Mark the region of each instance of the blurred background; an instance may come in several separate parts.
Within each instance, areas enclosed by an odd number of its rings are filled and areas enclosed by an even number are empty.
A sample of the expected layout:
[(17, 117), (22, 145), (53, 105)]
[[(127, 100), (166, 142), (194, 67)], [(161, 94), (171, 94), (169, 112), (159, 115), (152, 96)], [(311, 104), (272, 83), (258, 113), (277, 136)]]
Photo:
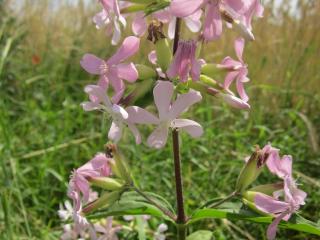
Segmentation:
[[(97, 151), (103, 150), (109, 123), (98, 113), (85, 113), (78, 104), (87, 99), (82, 87), (97, 80), (80, 68), (79, 62), (83, 54), (89, 52), (102, 57), (112, 55), (116, 48), (109, 45), (110, 41), (103, 30), (97, 30), (92, 22), (92, 16), (100, 9), (96, 1), (12, 0), (0, 0), (0, 183), (0, 239), (58, 239), (61, 233), (61, 223), (57, 214), (59, 204), (65, 200), (70, 171), (89, 160)], [(206, 135), (196, 141), (182, 134), (182, 155), (186, 190), (185, 195), (189, 212), (207, 199), (225, 195), (231, 192), (243, 163), (243, 159), (253, 151), (255, 143), (263, 146), (269, 142), (281, 150), (281, 154), (292, 154), (294, 161), (295, 175), (301, 188), (308, 193), (307, 204), (300, 210), (303, 216), (315, 222), (319, 220), (320, 188), (320, 159), (319, 146), (320, 120), (320, 0), (278, 1), (265, 1), (265, 18), (254, 21), (254, 32), (256, 41), (246, 46), (244, 57), (249, 66), (249, 75), (251, 82), (246, 85), (250, 97), (251, 111), (234, 110), (209, 97), (188, 114), (204, 126)], [(125, 154), (143, 189), (159, 193), (174, 203), (172, 162), (170, 142), (162, 152), (149, 149), (143, 144), (138, 147), (132, 144), (133, 138), (129, 133), (120, 146)], [(265, 239), (266, 226), (249, 223), (212, 220), (199, 223), (195, 228), (211, 228), (217, 239)], [(202, 56), (209, 62), (219, 63), (226, 55), (234, 56), (233, 43), (235, 34), (227, 29), (222, 39), (206, 46)], [(282, 229), (278, 239), (316, 239), (316, 237)], [(145, 39), (140, 52), (132, 60), (147, 63), (145, 57), (152, 49), (152, 44)], [(276, 179), (263, 172), (257, 183), (266, 183)], [(222, 81), (224, 76), (217, 75), (217, 80)]]

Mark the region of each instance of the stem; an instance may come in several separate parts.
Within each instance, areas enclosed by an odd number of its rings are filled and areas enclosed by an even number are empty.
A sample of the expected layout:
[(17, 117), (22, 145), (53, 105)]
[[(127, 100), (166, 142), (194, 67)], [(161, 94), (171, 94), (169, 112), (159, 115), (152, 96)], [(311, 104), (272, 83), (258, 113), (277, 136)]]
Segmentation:
[(133, 187), (134, 192), (135, 191), (144, 198), (150, 203), (156, 207), (161, 211), (167, 216), (174, 221), (176, 220), (176, 218), (174, 214), (170, 211), (168, 209), (164, 208), (157, 203), (153, 200), (147, 195), (142, 191), (136, 187)]
[(173, 47), (173, 55), (174, 55), (178, 47), (178, 45), (180, 38), (181, 23), (181, 19), (179, 18), (176, 19), (175, 30), (174, 40)]
[[(177, 130), (178, 129), (173, 129), (172, 131), (173, 149), (174, 161), (175, 183), (176, 190), (177, 212), (177, 217), (176, 221), (177, 227), (177, 239), (180, 240), (185, 240), (186, 238), (186, 218), (184, 208), (183, 190), (181, 170), (181, 165), (179, 145), (179, 134)], [(181, 19), (177, 17), (175, 27), (175, 31), (173, 47), (173, 56), (177, 50), (179, 41), (180, 39), (181, 23)]]
[(227, 201), (231, 199), (237, 195), (238, 194), (235, 190), (235, 192), (233, 192), (227, 196), (223, 199), (213, 204), (208, 206), (208, 208), (214, 208), (221, 205), (222, 204)]
[(177, 129), (173, 129), (172, 134), (173, 144), (174, 164), (176, 189), (177, 207), (177, 221), (176, 219), (177, 224), (184, 224), (186, 220), (184, 209), (183, 189), (181, 171), (181, 165), (179, 147), (179, 137)]

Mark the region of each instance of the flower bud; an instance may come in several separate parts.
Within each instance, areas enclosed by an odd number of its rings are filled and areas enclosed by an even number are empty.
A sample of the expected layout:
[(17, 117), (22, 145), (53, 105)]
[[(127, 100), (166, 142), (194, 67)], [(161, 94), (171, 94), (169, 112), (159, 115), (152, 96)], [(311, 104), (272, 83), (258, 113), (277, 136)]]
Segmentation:
[(254, 182), (261, 172), (263, 167), (264, 166), (268, 156), (268, 154), (264, 154), (262, 150), (261, 151), (259, 147), (257, 147), (256, 151), (252, 154), (250, 158), (246, 163), (241, 172), (238, 178), (236, 185), (236, 192), (238, 192), (243, 193), (249, 185), (253, 182)]
[(160, 39), (155, 45), (156, 48), (157, 60), (158, 63), (163, 72), (166, 72), (172, 60), (172, 53), (168, 42), (167, 39)]
[(106, 177), (91, 177), (89, 180), (90, 183), (94, 186), (96, 186), (102, 188), (106, 190), (108, 190), (112, 191), (121, 189), (123, 186), (123, 184), (118, 180), (112, 178)]
[(215, 88), (219, 90), (223, 90), (223, 87), (216, 81), (210, 77), (209, 77), (206, 75), (201, 74), (200, 77), (200, 82), (202, 82), (204, 84), (209, 85), (207, 86)]
[(134, 4), (127, 7), (121, 9), (121, 14), (125, 14), (130, 13), (139, 12), (145, 10), (146, 6), (142, 4), (138, 3), (139, 4)]
[(147, 66), (140, 64), (136, 64), (135, 66), (138, 72), (139, 78), (141, 80), (151, 79), (155, 79), (157, 76), (157, 74), (155, 70)]
[(219, 70), (220, 72), (220, 69), (218, 69), (216, 64), (206, 64), (202, 65), (201, 69), (201, 73), (203, 74), (211, 77), (216, 75)]
[(155, 49), (157, 57), (157, 62), (161, 68), (163, 72), (166, 72), (172, 60), (172, 54), (171, 49), (167, 40), (164, 34), (163, 33), (163, 23), (161, 22), (154, 21), (149, 25), (148, 30), (148, 35), (147, 39), (151, 41), (155, 44)]
[(118, 150), (115, 144), (106, 144), (106, 150), (107, 154), (111, 155), (115, 161), (116, 168), (120, 178), (124, 180), (127, 184), (131, 184), (132, 183), (132, 179), (130, 174), (128, 170), (123, 157)]
[(87, 214), (104, 207), (108, 207), (110, 206), (118, 200), (120, 199), (121, 193), (120, 191), (115, 191), (113, 192), (106, 192), (101, 195), (98, 199), (88, 204), (82, 211), (85, 214)]
[(220, 98), (225, 102), (231, 106), (238, 109), (250, 109), (250, 105), (246, 102), (239, 98), (231, 94), (227, 94), (219, 92), (216, 96)]

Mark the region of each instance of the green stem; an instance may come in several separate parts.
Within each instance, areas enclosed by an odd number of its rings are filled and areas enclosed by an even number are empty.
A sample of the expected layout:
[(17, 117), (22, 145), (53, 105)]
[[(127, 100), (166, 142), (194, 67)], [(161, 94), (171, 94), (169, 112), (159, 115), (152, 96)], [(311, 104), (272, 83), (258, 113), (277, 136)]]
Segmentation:
[(136, 187), (133, 187), (133, 190), (136, 192), (148, 201), (148, 202), (156, 207), (172, 220), (174, 221), (176, 220), (176, 216), (170, 211), (168, 209), (164, 208), (157, 203), (142, 191)]
[(214, 208), (221, 205), (222, 204), (227, 201), (231, 199), (237, 195), (238, 194), (235, 190), (235, 192), (233, 192), (221, 200), (215, 203), (208, 206), (208, 208)]

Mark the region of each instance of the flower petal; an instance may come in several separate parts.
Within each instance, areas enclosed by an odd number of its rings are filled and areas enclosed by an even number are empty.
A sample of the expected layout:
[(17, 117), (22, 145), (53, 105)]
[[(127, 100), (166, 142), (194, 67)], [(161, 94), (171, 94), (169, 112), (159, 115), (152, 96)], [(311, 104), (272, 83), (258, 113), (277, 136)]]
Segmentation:
[(272, 214), (278, 214), (284, 212), (289, 208), (289, 204), (288, 203), (276, 200), (273, 198), (267, 195), (263, 194), (257, 194), (255, 197), (254, 201), (257, 208), (261, 211)]
[(167, 142), (168, 134), (168, 128), (166, 125), (162, 124), (163, 125), (159, 125), (151, 134), (148, 138), (147, 140), (147, 144), (151, 147), (153, 147), (159, 149), (165, 146), (166, 142)]
[(141, 142), (141, 136), (139, 131), (135, 125), (131, 123), (128, 123), (128, 127), (131, 131), (135, 138), (135, 140), (136, 144), (140, 144)]
[(230, 89), (229, 88), (231, 84), (235, 79), (239, 73), (237, 72), (239, 71), (232, 71), (228, 73), (227, 74), (225, 78), (224, 85), (225, 90), (226, 89)]
[(172, 121), (171, 126), (173, 128), (177, 128), (181, 129), (185, 131), (191, 136), (194, 138), (200, 137), (203, 133), (203, 129), (201, 125), (198, 123), (194, 121), (187, 119), (176, 119)]
[(92, 74), (99, 75), (100, 73), (100, 67), (103, 63), (104, 61), (101, 59), (92, 54), (85, 54), (82, 59), (81, 58), (80, 64), (86, 71)]
[(155, 65), (157, 64), (157, 58), (156, 51), (155, 50), (151, 51), (148, 55), (148, 58), (151, 63)]
[(137, 13), (132, 23), (132, 30), (134, 34), (138, 36), (142, 36), (145, 32), (147, 28), (147, 24), (145, 19), (144, 17), (144, 13), (142, 12), (138, 12), (140, 13)]
[(102, 103), (107, 107), (111, 108), (112, 106), (112, 105), (107, 95), (106, 95), (104, 90), (99, 86), (95, 85), (87, 85), (84, 90), (85, 92), (91, 96), (92, 96), (97, 100), (94, 102), (101, 103)]
[(159, 120), (155, 116), (144, 109), (141, 108), (136, 106), (129, 106), (131, 107), (127, 107), (126, 109), (129, 115), (128, 121), (132, 123), (147, 124), (159, 124)]
[(205, 0), (196, 0), (198, 1), (190, 0), (172, 0), (171, 2), (170, 9), (171, 13), (176, 16), (179, 17), (186, 17), (192, 14), (200, 8), (204, 1)]
[(135, 82), (138, 78), (138, 72), (134, 64), (132, 63), (126, 64), (122, 63), (117, 65), (117, 70), (119, 78), (124, 79), (130, 82)]
[(201, 96), (200, 92), (194, 90), (190, 90), (188, 93), (179, 95), (174, 103), (173, 103), (169, 112), (169, 119), (173, 120), (173, 119), (177, 118), (180, 114), (186, 110), (191, 106), (196, 103), (202, 100), (202, 96)]
[(205, 39), (208, 40), (214, 40), (220, 37), (220, 36), (222, 32), (222, 21), (218, 5), (215, 3), (208, 3), (207, 12), (207, 14), (205, 18), (204, 26), (204, 30), (203, 34)]
[(118, 50), (107, 62), (108, 64), (112, 65), (117, 64), (133, 55), (139, 50), (140, 40), (139, 38), (133, 36), (129, 36), (123, 41), (122, 45)]
[(277, 217), (274, 220), (269, 226), (267, 230), (267, 236), (268, 240), (274, 240), (276, 236), (277, 228), (280, 222), (284, 217), (286, 214), (287, 213), (283, 213), (281, 214)]
[(122, 124), (113, 121), (109, 130), (108, 134), (108, 138), (113, 141), (117, 143), (121, 138), (122, 134), (122, 126), (123, 128)]
[(157, 85), (153, 88), (154, 101), (159, 113), (159, 116), (160, 120), (166, 119), (170, 108), (171, 99), (173, 94), (174, 88), (172, 83), (168, 81), (158, 81)]
[(249, 98), (245, 91), (243, 84), (244, 83), (238, 80), (237, 82), (236, 80), (236, 84), (237, 90), (239, 94), (239, 95), (244, 102), (248, 102)]
[(113, 112), (117, 115), (119, 115), (124, 119), (128, 119), (128, 115), (129, 116), (127, 111), (122, 107), (116, 104), (113, 104), (112, 108)]
[(241, 62), (243, 62), (243, 58), (242, 58), (245, 42), (246, 41), (242, 38), (238, 38), (237, 40), (236, 38), (234, 45), (236, 54), (238, 58)]

